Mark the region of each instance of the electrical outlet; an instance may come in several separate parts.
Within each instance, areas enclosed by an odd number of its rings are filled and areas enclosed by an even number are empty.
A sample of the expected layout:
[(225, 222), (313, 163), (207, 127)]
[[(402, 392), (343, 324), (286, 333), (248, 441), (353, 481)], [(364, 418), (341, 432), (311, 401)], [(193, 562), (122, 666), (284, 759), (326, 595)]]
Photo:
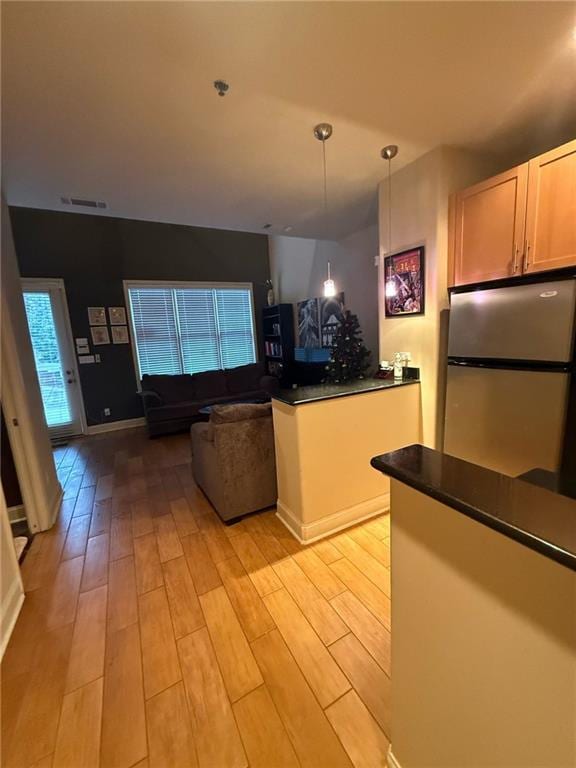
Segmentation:
[(104, 408), (103, 410), (104, 416), (108, 417), (111, 415), (111, 411), (110, 408)]

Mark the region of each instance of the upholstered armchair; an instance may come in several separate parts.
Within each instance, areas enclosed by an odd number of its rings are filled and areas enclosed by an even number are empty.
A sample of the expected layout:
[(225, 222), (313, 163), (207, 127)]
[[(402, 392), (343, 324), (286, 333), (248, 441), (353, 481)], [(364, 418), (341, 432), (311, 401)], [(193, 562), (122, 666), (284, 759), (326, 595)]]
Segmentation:
[(212, 503), (222, 520), (228, 521), (254, 511), (275, 505), (277, 500), (276, 472), (271, 404), (254, 404), (219, 405), (212, 408), (209, 422), (192, 424), (191, 431), (193, 473), (196, 482)]

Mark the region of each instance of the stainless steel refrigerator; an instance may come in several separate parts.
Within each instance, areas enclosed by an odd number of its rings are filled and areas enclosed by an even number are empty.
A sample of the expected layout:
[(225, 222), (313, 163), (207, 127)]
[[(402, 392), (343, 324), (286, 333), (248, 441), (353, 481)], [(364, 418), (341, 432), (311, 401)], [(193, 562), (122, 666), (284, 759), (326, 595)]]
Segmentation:
[(450, 454), (515, 477), (537, 468), (553, 473), (572, 470), (576, 413), (573, 374), (576, 297), (576, 279), (570, 278), (549, 281), (509, 284), (504, 287), (482, 287), (471, 290), (459, 288), (452, 293), (449, 326), (444, 451)]

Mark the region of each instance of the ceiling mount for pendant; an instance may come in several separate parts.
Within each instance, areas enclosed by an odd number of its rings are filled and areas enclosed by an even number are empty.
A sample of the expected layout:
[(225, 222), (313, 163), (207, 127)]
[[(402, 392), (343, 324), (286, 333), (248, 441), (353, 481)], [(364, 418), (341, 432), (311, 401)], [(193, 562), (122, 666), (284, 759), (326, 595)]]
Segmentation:
[(388, 145), (381, 149), (381, 158), (388, 160), (392, 160), (398, 153), (398, 145)]
[(314, 127), (314, 137), (323, 142), (330, 138), (333, 132), (333, 128), (331, 124), (327, 123), (320, 123)]

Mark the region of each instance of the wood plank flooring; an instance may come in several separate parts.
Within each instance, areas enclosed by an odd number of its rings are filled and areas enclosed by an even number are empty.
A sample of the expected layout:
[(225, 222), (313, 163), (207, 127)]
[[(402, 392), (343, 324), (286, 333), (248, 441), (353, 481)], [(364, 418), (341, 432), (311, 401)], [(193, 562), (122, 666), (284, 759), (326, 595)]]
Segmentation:
[(151, 440), (139, 429), (84, 438), (54, 450), (55, 463), (65, 494), (54, 529), (36, 536), (22, 567), (27, 597), (2, 663), (2, 765), (6, 768), (276, 768), (285, 766), (311, 768), (384, 766), (390, 727), (390, 634), (389, 517), (384, 515), (318, 543), (301, 547), (269, 509), (226, 527), (192, 479), (188, 434)]

